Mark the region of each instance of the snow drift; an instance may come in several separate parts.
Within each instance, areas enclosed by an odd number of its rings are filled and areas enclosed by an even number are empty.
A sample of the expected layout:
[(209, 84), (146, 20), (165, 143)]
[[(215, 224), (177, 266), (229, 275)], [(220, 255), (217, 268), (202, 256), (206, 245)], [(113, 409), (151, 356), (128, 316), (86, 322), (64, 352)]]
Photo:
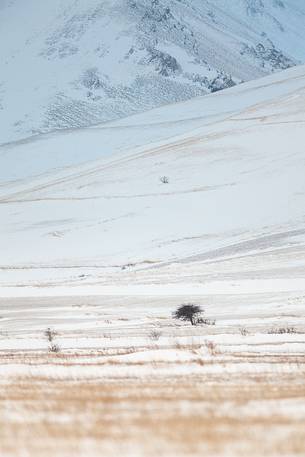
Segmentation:
[[(1, 286), (21, 285), (90, 284), (119, 281), (141, 282), (141, 274), (150, 274), (151, 281), (178, 281), (186, 274), (189, 281), (213, 261), (214, 279), (217, 279), (217, 260), (262, 254), (281, 255), (281, 265), (287, 267), (286, 275), (297, 277), (304, 265), (305, 218), (304, 141), (305, 66), (301, 66), (210, 95), (171, 105), (94, 127), (41, 135), (29, 140), (16, 142), (0, 148)], [(275, 269), (279, 267), (278, 257), (267, 257)], [(247, 278), (253, 278), (257, 274), (252, 271)], [(169, 183), (161, 182), (164, 175)], [(292, 265), (294, 273), (288, 271)]]

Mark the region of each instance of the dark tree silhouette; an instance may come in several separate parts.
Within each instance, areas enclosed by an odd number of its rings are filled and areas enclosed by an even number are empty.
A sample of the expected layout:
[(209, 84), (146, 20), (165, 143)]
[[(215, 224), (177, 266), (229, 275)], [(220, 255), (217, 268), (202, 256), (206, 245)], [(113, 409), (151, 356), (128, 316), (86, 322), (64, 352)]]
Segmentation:
[(180, 319), (186, 321), (190, 321), (191, 325), (195, 325), (197, 324), (199, 315), (203, 312), (202, 308), (198, 305), (194, 304), (183, 304), (185, 305), (181, 305), (173, 314), (173, 318)]

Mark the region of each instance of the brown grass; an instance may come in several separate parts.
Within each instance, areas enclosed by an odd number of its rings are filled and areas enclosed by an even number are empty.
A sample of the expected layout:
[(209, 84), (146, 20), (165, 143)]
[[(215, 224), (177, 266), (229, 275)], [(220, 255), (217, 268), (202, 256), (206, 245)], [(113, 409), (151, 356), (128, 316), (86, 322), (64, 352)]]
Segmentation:
[(28, 455), (32, 457), (110, 456), (124, 455), (165, 456), (211, 456), (231, 454), (235, 456), (274, 455), (305, 455), (305, 430), (302, 422), (293, 413), (294, 409), (286, 408), (287, 404), (294, 406), (296, 411), (305, 408), (305, 390), (304, 377), (294, 375), (282, 375), (281, 379), (268, 377), (263, 374), (246, 379), (236, 375), (224, 380), (221, 375), (150, 380), (146, 379), (104, 380), (87, 382), (79, 381), (44, 380), (38, 378), (16, 379), (0, 387), (0, 455), (7, 457)]

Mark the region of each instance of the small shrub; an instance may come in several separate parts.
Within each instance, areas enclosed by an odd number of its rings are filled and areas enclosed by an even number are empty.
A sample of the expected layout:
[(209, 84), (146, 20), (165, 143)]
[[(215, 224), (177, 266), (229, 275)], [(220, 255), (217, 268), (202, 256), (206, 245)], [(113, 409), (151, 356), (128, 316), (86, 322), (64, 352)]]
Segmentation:
[(57, 333), (53, 330), (51, 328), (47, 328), (44, 334), (47, 339), (49, 343), (49, 349), (48, 347), (49, 352), (56, 353), (60, 352), (60, 348), (59, 345), (54, 342), (54, 338), (56, 337)]
[(213, 341), (207, 340), (205, 342), (206, 349), (207, 348), (209, 353), (213, 356), (217, 355), (217, 348), (216, 344)]
[(56, 332), (50, 328), (47, 328), (45, 332), (44, 333), (44, 334), (49, 342), (52, 343), (56, 335)]
[(239, 330), (241, 335), (243, 336), (247, 336), (249, 333), (249, 331), (248, 330), (244, 328), (240, 328)]
[(169, 178), (167, 176), (164, 176), (160, 177), (160, 182), (164, 184), (168, 184), (169, 182)]
[(197, 321), (198, 324), (211, 325), (216, 325), (216, 320), (204, 318), (198, 318)]
[(60, 348), (58, 344), (53, 343), (53, 345), (52, 343), (49, 347), (49, 352), (55, 353), (59, 353), (60, 352)]
[(297, 330), (293, 327), (283, 327), (279, 328), (274, 328), (268, 331), (269, 334), (292, 334), (297, 333)]
[(157, 330), (152, 330), (149, 335), (150, 340), (154, 341), (158, 341), (162, 334), (162, 332)]
[(136, 264), (134, 263), (130, 263), (122, 265), (121, 269), (124, 270), (128, 269), (127, 268), (129, 269), (136, 266)]

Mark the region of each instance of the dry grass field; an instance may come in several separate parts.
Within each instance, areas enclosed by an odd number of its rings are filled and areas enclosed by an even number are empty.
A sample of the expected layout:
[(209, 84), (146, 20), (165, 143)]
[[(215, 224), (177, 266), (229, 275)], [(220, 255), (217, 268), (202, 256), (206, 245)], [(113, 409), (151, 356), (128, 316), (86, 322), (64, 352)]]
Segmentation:
[(131, 455), (163, 456), (202, 455), (305, 455), (305, 432), (304, 428), (305, 400), (304, 371), (292, 374), (283, 376), (280, 381), (274, 376), (248, 376), (242, 380), (238, 376), (226, 377), (192, 376), (182, 379), (173, 376), (159, 379), (128, 379), (112, 381), (69, 381), (41, 379), (33, 377), (26, 380), (19, 380), (1, 387), (1, 408), (4, 412), (0, 420), (1, 456), (52, 456)]

